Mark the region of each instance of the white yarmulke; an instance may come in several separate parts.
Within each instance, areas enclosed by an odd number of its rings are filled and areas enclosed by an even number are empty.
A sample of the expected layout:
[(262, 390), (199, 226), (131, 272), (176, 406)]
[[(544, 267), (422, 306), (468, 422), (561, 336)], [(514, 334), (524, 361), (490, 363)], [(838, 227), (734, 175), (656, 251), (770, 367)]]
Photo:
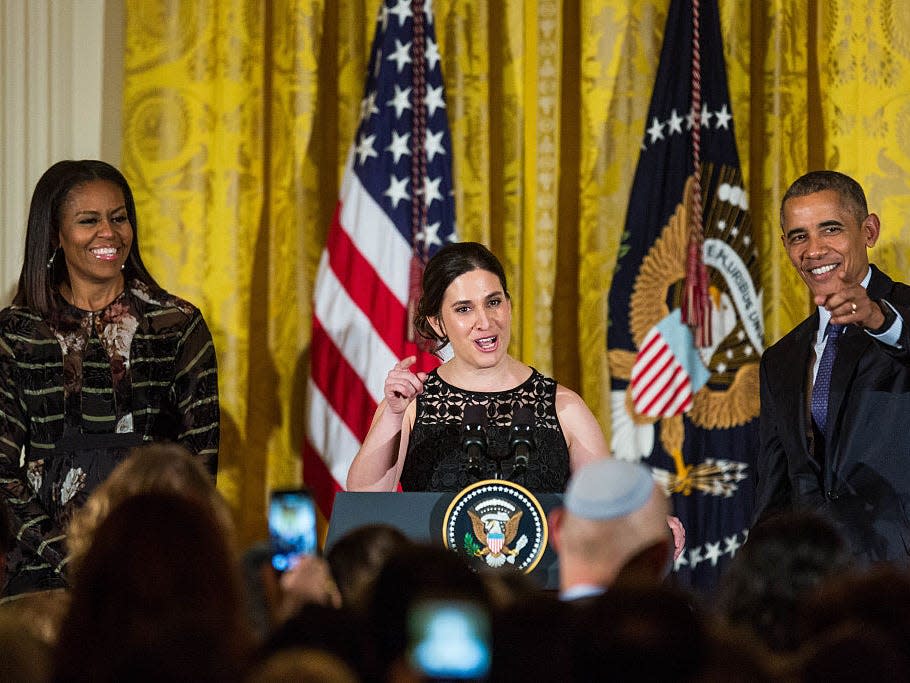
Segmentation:
[(612, 458), (603, 458), (584, 466), (572, 475), (565, 494), (564, 506), (572, 514), (578, 517), (594, 520), (604, 520), (625, 516), (643, 507), (652, 494), (654, 482), (648, 469), (640, 464)]

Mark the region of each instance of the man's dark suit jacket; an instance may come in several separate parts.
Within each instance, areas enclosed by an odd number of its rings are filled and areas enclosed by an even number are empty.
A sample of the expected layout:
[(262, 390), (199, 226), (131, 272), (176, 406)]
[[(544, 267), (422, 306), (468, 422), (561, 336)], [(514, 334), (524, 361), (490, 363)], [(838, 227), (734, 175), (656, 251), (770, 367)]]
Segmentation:
[(841, 336), (831, 378), (828, 414), (829, 431), (820, 464), (812, 453), (807, 393), (819, 316), (817, 311), (764, 353), (760, 368), (761, 406), (760, 418), (761, 450), (757, 465), (756, 522), (772, 511), (787, 507), (816, 510), (833, 522), (844, 535), (860, 564), (886, 560), (910, 565), (910, 287), (893, 281), (874, 266), (867, 291), (871, 299), (886, 299), (904, 319), (899, 349), (880, 343), (858, 327), (849, 325)]

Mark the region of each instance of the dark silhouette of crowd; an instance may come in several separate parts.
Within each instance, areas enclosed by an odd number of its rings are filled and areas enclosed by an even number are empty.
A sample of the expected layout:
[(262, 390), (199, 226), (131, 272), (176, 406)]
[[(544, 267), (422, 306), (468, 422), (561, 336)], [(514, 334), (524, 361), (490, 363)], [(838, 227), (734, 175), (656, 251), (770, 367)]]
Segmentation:
[[(196, 459), (171, 444), (137, 448), (73, 520), (71, 545), (77, 550), (68, 588), (16, 596), (0, 605), (0, 681), (250, 681), (415, 681), (464, 679), (498, 681), (791, 681), (910, 680), (910, 574), (895, 565), (855, 568), (841, 536), (817, 514), (790, 510), (752, 528), (747, 542), (731, 561), (715, 591), (706, 596), (688, 591), (650, 563), (666, 563), (666, 549), (653, 561), (653, 542), (631, 549), (623, 568), (597, 590), (579, 596), (540, 587), (530, 576), (511, 570), (477, 571), (461, 556), (436, 545), (423, 545), (385, 524), (366, 524), (337, 539), (323, 555), (307, 557), (280, 577), (264, 560), (257, 581), (252, 583), (223, 502)], [(610, 506), (610, 524), (600, 519), (592, 526), (616, 535), (617, 519), (645, 514), (653, 492), (646, 486), (639, 504), (622, 491), (623, 508), (601, 499), (579, 501), (569, 486), (567, 515), (591, 514)], [(15, 541), (5, 506), (0, 508), (0, 545), (7, 550)], [(652, 518), (659, 521), (666, 511), (656, 507)]]

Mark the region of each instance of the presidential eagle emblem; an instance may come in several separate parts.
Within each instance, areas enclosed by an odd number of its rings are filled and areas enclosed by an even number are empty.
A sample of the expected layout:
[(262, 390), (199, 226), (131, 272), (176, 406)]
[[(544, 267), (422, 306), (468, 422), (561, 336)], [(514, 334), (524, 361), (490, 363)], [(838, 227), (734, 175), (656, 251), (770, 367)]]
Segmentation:
[(443, 535), (446, 547), (465, 556), (478, 568), (494, 568), (509, 567), (528, 573), (534, 569), (546, 549), (547, 535), (546, 517), (538, 500), (522, 486), (503, 480), (485, 480), (472, 485), (456, 494), (444, 518)]
[(468, 509), (467, 513), (472, 522), (473, 534), (484, 547), (478, 550), (473, 550), (473, 554), (478, 557), (483, 557), (490, 567), (501, 567), (507, 562), (513, 564), (518, 553), (528, 542), (527, 536), (523, 535), (515, 542), (515, 548), (510, 548), (517, 534), (523, 512), (519, 510), (511, 514), (507, 511), (515, 507), (503, 501), (493, 499), (482, 503), (483, 508), (490, 511)]
[(652, 472), (668, 493), (693, 494), (731, 498), (747, 475), (747, 463), (721, 457), (708, 457), (698, 463), (686, 463), (683, 457), (684, 413), (694, 426), (708, 430), (736, 428), (756, 418), (759, 412), (758, 362), (764, 345), (761, 292), (753, 285), (757, 280), (757, 252), (751, 240), (747, 198), (739, 171), (726, 167), (716, 169), (706, 163), (703, 184), (710, 188), (705, 204), (705, 235), (703, 256), (711, 274), (709, 292), (711, 308), (711, 345), (688, 352), (692, 345), (681, 336), (688, 333), (679, 313), (685, 281), (693, 182), (692, 176), (687, 180), (682, 200), (643, 259), (629, 303), (629, 327), (636, 351), (613, 348), (608, 351), (613, 378), (629, 382), (624, 389), (612, 391), (612, 450), (617, 457), (637, 462), (651, 454), (656, 435), (673, 463), (672, 471), (653, 465)]

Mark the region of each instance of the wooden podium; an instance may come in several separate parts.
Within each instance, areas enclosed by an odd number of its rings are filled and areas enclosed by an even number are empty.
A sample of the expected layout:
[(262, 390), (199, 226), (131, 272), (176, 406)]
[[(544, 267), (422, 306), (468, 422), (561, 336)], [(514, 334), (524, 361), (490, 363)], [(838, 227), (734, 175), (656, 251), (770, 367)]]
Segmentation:
[[(325, 552), (342, 536), (353, 529), (367, 524), (382, 523), (395, 527), (416, 542), (444, 545), (443, 525), (445, 514), (458, 492), (403, 492), (399, 493), (379, 492), (340, 492), (336, 495), (325, 544)], [(547, 547), (540, 561), (530, 574), (543, 588), (557, 590), (558, 586), (558, 562), (556, 553), (551, 547)], [(541, 494), (535, 495), (545, 513), (562, 504), (562, 494)]]

